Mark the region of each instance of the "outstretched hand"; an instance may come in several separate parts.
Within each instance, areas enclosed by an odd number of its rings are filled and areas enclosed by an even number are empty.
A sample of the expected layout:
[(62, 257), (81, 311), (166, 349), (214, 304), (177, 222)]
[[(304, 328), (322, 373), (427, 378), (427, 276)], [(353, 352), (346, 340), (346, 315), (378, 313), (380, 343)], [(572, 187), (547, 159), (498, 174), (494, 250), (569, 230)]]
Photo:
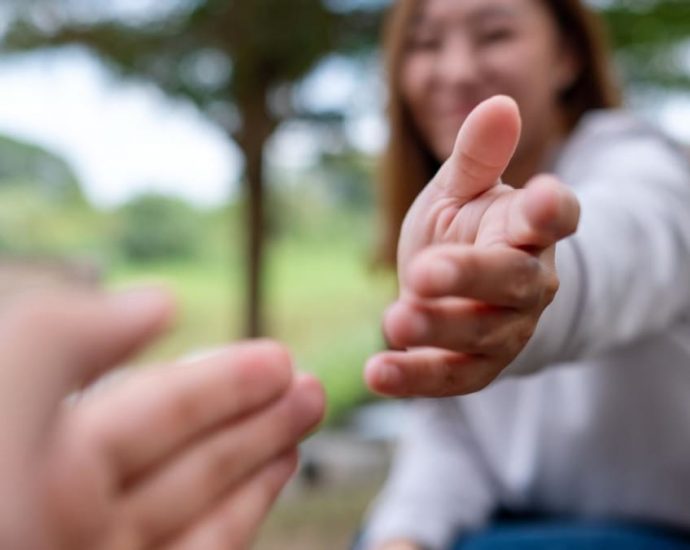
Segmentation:
[(414, 203), (404, 220), (398, 249), (399, 299), (386, 312), (383, 323), (385, 335), (393, 348), (403, 350), (380, 353), (369, 360), (365, 374), (369, 387), (379, 393), (392, 396), (443, 396), (467, 394), (484, 388), (518, 355), (530, 338), (543, 311), (553, 299), (558, 288), (558, 280), (555, 269), (555, 244), (577, 230), (580, 204), (569, 189), (551, 176), (537, 176), (521, 190), (502, 184), (500, 178), (514, 154), (520, 135), (520, 118), (517, 106), (511, 98), (498, 96), (481, 103), (468, 117), (460, 131), (452, 154)]
[(275, 497), (296, 468), (296, 444), (322, 418), (325, 396), (315, 379), (293, 375), (290, 358), (284, 348), (268, 341), (239, 344), (197, 361), (138, 371), (79, 399), (65, 401), (65, 397), (141, 348), (164, 329), (172, 314), (171, 300), (162, 293), (148, 291), (112, 296), (74, 294), (49, 296), (17, 305), (0, 319), (0, 484), (3, 493), (0, 508), (0, 547), (21, 550), (105, 550), (128, 549), (189, 550), (201, 548), (247, 548)]

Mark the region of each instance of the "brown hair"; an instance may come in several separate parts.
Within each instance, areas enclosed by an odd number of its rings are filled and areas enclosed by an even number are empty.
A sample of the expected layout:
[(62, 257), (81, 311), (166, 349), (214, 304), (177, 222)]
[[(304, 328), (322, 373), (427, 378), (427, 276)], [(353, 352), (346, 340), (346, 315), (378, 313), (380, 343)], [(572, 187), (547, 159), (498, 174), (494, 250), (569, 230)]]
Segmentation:
[[(405, 53), (407, 31), (417, 11), (420, 0), (396, 0), (388, 16), (384, 40), (389, 95), (388, 114), (390, 133), (388, 144), (382, 160), (381, 173), (380, 201), (383, 214), (383, 232), (378, 256), (382, 262), (394, 264), (400, 228), (405, 214), (418, 194), (439, 168), (439, 164), (417, 131), (401, 96), (399, 88), (399, 76)], [(595, 109), (616, 107), (620, 104), (620, 92), (613, 76), (609, 61), (608, 48), (600, 20), (579, 0), (542, 0), (551, 12), (562, 35), (580, 56), (581, 66), (580, 76), (562, 95), (561, 99), (568, 129), (572, 130), (585, 112)]]

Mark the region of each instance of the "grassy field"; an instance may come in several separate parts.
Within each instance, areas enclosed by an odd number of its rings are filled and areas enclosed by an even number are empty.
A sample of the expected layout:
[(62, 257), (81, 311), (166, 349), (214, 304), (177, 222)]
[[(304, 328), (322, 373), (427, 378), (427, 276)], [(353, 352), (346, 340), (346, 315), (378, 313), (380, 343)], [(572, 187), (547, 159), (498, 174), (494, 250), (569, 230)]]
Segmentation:
[[(366, 250), (346, 241), (284, 239), (270, 247), (266, 283), (268, 335), (279, 339), (290, 346), (300, 369), (314, 373), (324, 382), (329, 398), (329, 419), (335, 418), (354, 404), (368, 398), (361, 377), (362, 366), (368, 356), (382, 346), (379, 327), (381, 312), (393, 295), (394, 282), (390, 273), (374, 271), (368, 267)], [(115, 288), (151, 282), (161, 283), (172, 289), (179, 299), (180, 313), (176, 326), (161, 342), (146, 354), (145, 359), (152, 361), (163, 360), (221, 345), (239, 338), (242, 332), (243, 292), (243, 263), (238, 253), (234, 258), (229, 255), (194, 261), (113, 265), (109, 271), (108, 284)]]

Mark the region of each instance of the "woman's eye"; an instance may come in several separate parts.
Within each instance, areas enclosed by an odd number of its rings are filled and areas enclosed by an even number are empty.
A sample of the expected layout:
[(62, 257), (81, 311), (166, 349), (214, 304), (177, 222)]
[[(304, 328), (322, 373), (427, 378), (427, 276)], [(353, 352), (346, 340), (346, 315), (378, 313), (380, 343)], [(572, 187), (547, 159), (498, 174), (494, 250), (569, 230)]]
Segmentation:
[(477, 36), (478, 43), (487, 45), (509, 41), (514, 37), (514, 30), (507, 28), (498, 28), (480, 32)]
[(440, 48), (440, 40), (434, 36), (428, 35), (430, 36), (413, 36), (408, 39), (407, 44), (407, 49), (410, 50), (415, 51), (434, 50)]

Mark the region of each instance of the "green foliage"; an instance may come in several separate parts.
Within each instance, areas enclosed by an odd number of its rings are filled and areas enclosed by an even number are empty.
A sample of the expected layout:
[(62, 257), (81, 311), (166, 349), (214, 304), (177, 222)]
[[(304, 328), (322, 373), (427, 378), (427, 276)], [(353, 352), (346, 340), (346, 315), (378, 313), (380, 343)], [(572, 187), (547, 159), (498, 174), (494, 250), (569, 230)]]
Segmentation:
[(109, 236), (112, 218), (95, 210), (85, 199), (75, 174), (63, 160), (39, 147), (0, 136), (0, 253), (29, 256), (42, 256), (84, 257), (102, 265), (109, 254)]
[(35, 145), (0, 136), (0, 188), (23, 186), (31, 187), (48, 200), (65, 204), (69, 203), (74, 204), (85, 202), (77, 177), (65, 161), (53, 154)]
[(631, 84), (639, 86), (666, 87), (681, 89), (690, 89), (690, 73), (687, 60), (687, 49), (690, 36), (690, 2), (686, 0), (616, 0), (607, 4), (603, 9), (603, 14), (606, 20), (627, 81)]
[(200, 225), (201, 219), (199, 213), (182, 200), (156, 194), (146, 194), (135, 198), (120, 209), (119, 213), (121, 232), (118, 241), (122, 252), (127, 259), (134, 261), (150, 261), (175, 258), (189, 258), (193, 256), (201, 239)]
[(342, 152), (322, 155), (319, 163), (308, 171), (301, 170), (294, 175), (283, 171), (270, 175), (272, 187), (267, 203), (269, 224), (268, 229), (272, 237), (288, 237), (311, 241), (325, 241), (342, 238), (345, 234), (364, 251), (374, 247), (374, 219), (376, 214), (374, 210), (375, 199), (374, 195), (376, 158), (349, 150)]
[(38, 186), (31, 182), (18, 181), (13, 183), (5, 182), (0, 186), (0, 252), (16, 254), (39, 255), (78, 255), (101, 256), (104, 252), (104, 242), (110, 221), (107, 216), (100, 215), (84, 202), (63, 203), (55, 201)]

